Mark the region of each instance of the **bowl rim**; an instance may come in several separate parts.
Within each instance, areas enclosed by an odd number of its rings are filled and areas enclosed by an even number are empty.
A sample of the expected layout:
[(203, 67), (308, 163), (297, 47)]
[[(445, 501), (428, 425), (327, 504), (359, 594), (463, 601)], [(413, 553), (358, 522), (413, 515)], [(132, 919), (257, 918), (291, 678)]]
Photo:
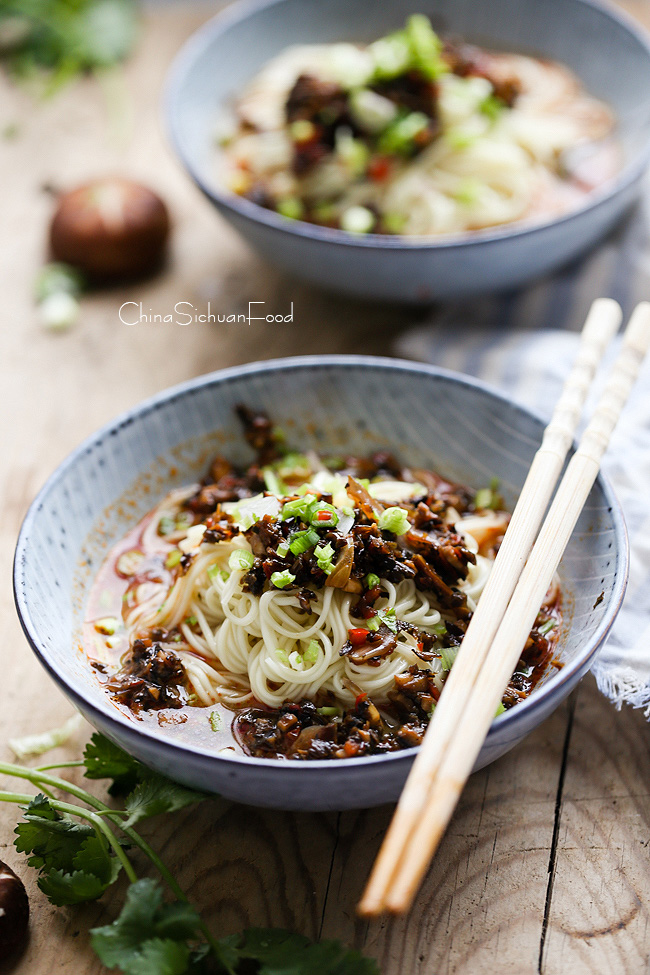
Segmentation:
[[(650, 162), (650, 125), (643, 147), (624, 164), (619, 172), (587, 195), (585, 202), (565, 213), (528, 224), (516, 222), (498, 227), (468, 232), (427, 237), (373, 234), (357, 235), (338, 229), (323, 227), (298, 220), (291, 220), (224, 189), (208, 179), (199, 166), (195, 166), (184, 149), (178, 123), (178, 101), (183, 82), (189, 77), (195, 62), (210, 46), (215, 39), (227, 33), (231, 27), (269, 8), (282, 5), (288, 0), (239, 0), (209, 19), (186, 40), (172, 60), (164, 82), (162, 100), (163, 122), (171, 146), (191, 177), (204, 194), (218, 206), (238, 216), (291, 236), (297, 236), (325, 244), (341, 244), (352, 248), (435, 252), (441, 249), (468, 248), (479, 245), (529, 237), (547, 231), (600, 208), (633, 186), (643, 175)], [(588, 8), (607, 21), (614, 22), (636, 40), (647, 56), (650, 69), (650, 34), (629, 13), (614, 8), (604, 0), (570, 0), (575, 4)]]
[[(91, 712), (101, 726), (117, 724), (123, 736), (135, 740), (145, 738), (155, 748), (178, 757), (189, 753), (196, 759), (230, 763), (240, 768), (275, 769), (330, 769), (333, 776), (340, 767), (340, 762), (324, 759), (303, 763), (217, 752), (179, 739), (160, 738), (153, 728), (142, 726), (117, 709), (102, 708), (60, 674), (31, 617), (24, 570), (32, 527), (49, 493), (72, 467), (103, 440), (146, 414), (154, 412), (163, 404), (171, 404), (207, 386), (217, 385), (263, 373), (272, 374), (302, 370), (330, 369), (340, 367), (384, 371), (437, 378), (478, 391), (545, 426), (547, 419), (488, 383), (461, 373), (427, 364), (397, 358), (331, 354), (323, 356), (305, 356), (275, 359), (235, 366), (212, 372), (170, 387), (142, 401), (106, 423), (85, 439), (54, 470), (29, 506), (18, 535), (13, 566), (14, 601), (24, 634), (41, 664), (62, 690), (82, 712)], [(561, 693), (562, 687), (575, 677), (576, 681), (590, 668), (598, 651), (606, 639), (620, 609), (626, 590), (629, 566), (629, 542), (621, 505), (607, 477), (601, 471), (597, 479), (608, 505), (616, 541), (615, 558), (616, 573), (609, 611), (580, 653), (518, 705), (494, 718), (486, 740), (507, 726), (515, 739), (520, 725), (547, 704), (550, 697)], [(373, 766), (379, 763), (412, 760), (419, 749), (411, 748), (384, 754), (345, 759), (345, 767)]]

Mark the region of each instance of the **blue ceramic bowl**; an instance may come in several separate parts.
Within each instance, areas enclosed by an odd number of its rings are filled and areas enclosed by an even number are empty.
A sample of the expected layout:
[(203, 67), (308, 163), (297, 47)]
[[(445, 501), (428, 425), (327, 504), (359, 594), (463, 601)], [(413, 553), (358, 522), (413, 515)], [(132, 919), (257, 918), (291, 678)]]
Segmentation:
[[(174, 148), (193, 179), (228, 221), (269, 261), (290, 273), (328, 289), (371, 298), (419, 302), (511, 288), (543, 274), (583, 252), (606, 233), (635, 199), (650, 155), (650, 50), (647, 40), (624, 15), (590, 0), (429, 0), (406, 5), (400, 0), (264, 0), (236, 4), (210, 21), (184, 45), (169, 74), (165, 103), (166, 122)], [(220, 113), (264, 63), (291, 44), (343, 40), (367, 42), (397, 28), (414, 9), (428, 14), (437, 28), (495, 48), (534, 52), (565, 63), (578, 74), (590, 92), (609, 103), (615, 111), (625, 163), (619, 175), (590, 196), (580, 209), (536, 226), (490, 230), (452, 238), (424, 239), (372, 235), (360, 236), (289, 220), (220, 188), (216, 176), (215, 125)]]
[[(286, 762), (214, 753), (206, 743), (186, 744), (175, 730), (137, 721), (119, 711), (100, 686), (80, 646), (80, 626), (91, 582), (108, 549), (171, 488), (193, 481), (217, 451), (244, 462), (248, 453), (232, 408), (239, 401), (267, 410), (296, 446), (335, 453), (343, 447), (362, 454), (386, 446), (413, 465), (434, 468), (475, 487), (498, 476), (509, 508), (513, 506), (543, 431), (543, 421), (485, 385), (450, 372), (398, 360), (331, 356), (282, 360), (223, 370), (168, 390), (119, 417), (81, 445), (53, 474), (29, 509), (20, 533), (15, 560), (15, 598), (23, 628), (37, 656), (64, 692), (93, 725), (146, 764), (186, 784), (255, 805), (312, 810), (371, 806), (396, 799), (411, 766), (414, 750), (343, 761)], [(560, 649), (565, 667), (549, 675), (524, 702), (495, 720), (476, 767), (484, 766), (509, 750), (556, 708), (591, 665), (620, 607), (627, 575), (627, 541), (621, 510), (607, 482), (599, 477), (560, 568), (569, 611)]]

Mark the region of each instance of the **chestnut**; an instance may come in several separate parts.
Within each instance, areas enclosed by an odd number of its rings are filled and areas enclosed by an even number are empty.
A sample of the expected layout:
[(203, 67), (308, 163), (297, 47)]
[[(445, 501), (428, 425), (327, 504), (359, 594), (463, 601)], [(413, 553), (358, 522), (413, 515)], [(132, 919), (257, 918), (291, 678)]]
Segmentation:
[(0, 860), (0, 960), (7, 951), (16, 947), (23, 942), (26, 936), (29, 917), (29, 902), (23, 882), (8, 865)]
[(122, 177), (107, 177), (84, 185), (61, 195), (50, 228), (50, 248), (55, 260), (67, 263), (80, 271), (93, 283), (106, 283), (133, 280), (150, 274), (159, 268), (162, 263), (169, 235), (170, 223), (167, 207), (161, 198), (149, 188)]

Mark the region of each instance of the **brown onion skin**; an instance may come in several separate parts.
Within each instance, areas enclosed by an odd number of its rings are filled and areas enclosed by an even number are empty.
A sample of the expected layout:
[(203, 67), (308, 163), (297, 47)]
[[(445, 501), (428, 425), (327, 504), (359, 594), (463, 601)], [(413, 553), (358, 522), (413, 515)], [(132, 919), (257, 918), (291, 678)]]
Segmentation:
[(121, 177), (107, 177), (81, 186), (60, 196), (50, 229), (50, 246), (53, 259), (67, 263), (80, 270), (91, 283), (113, 283), (133, 280), (147, 276), (159, 269), (163, 262), (170, 229), (170, 220), (166, 205), (156, 193), (142, 185)]
[(29, 902), (23, 882), (4, 862), (0, 861), (0, 961), (8, 951), (18, 947), (26, 938), (29, 916)]

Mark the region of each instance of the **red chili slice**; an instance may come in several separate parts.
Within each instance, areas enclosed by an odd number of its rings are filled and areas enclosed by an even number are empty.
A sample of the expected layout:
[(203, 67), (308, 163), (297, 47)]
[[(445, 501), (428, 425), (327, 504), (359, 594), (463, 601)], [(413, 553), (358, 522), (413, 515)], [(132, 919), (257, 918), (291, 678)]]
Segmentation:
[(366, 643), (368, 636), (368, 630), (363, 628), (353, 628), (348, 631), (349, 640), (352, 646), (360, 646)]

